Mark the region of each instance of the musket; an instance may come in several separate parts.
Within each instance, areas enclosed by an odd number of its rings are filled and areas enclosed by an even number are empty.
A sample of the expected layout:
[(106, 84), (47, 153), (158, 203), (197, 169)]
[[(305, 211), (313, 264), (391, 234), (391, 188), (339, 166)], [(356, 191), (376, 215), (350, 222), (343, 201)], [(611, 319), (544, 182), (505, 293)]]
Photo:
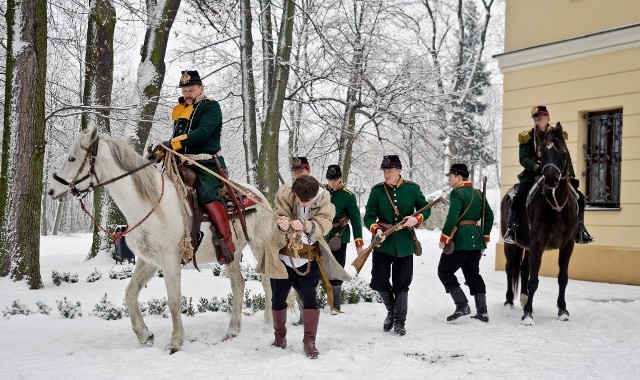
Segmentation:
[(487, 177), (485, 176), (483, 177), (482, 194), (482, 203), (481, 224), (481, 229), (484, 234), (485, 213), (486, 209), (486, 187)]
[[(377, 235), (375, 235), (370, 244), (362, 253), (357, 256), (355, 260), (351, 263), (355, 268), (357, 273), (359, 273), (369, 257), (372, 250), (380, 244), (382, 239)], [(407, 217), (406, 217), (400, 222), (392, 226), (383, 233), (382, 236), (386, 237), (403, 228), (403, 225), (410, 216)], [(415, 212), (412, 216), (414, 217), (429, 209), (445, 199), (441, 196), (432, 202)]]

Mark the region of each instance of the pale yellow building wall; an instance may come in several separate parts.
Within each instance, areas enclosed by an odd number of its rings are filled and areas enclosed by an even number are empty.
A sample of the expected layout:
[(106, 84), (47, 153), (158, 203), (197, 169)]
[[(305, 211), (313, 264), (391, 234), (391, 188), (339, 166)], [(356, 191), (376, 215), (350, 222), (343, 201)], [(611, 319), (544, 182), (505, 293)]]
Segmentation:
[(585, 191), (583, 173), (586, 168), (582, 146), (587, 141), (586, 121), (583, 117), (584, 112), (623, 108), (621, 188), (621, 209), (614, 211), (586, 211), (585, 220), (591, 233), (597, 236), (597, 244), (625, 247), (640, 247), (640, 48), (617, 52), (603, 56), (597, 56), (512, 72), (504, 73), (504, 95), (502, 173), (503, 195), (516, 180), (516, 176), (522, 169), (518, 161), (518, 133), (532, 126), (529, 109), (536, 105), (547, 105), (553, 123), (560, 122), (569, 134), (568, 145), (577, 177), (581, 182), (581, 190)]
[(615, 28), (640, 22), (640, 0), (506, 0), (505, 45), (504, 50), (508, 52), (584, 35)]
[[(525, 66), (504, 71), (502, 163), (502, 195), (517, 181), (516, 176), (522, 169), (518, 161), (518, 133), (533, 126), (529, 111), (535, 105), (546, 105), (550, 112), (552, 124), (560, 121), (569, 135), (568, 145), (581, 190), (585, 189), (583, 173), (586, 166), (582, 149), (587, 136), (585, 113), (623, 108), (621, 188), (621, 209), (604, 211), (586, 210), (585, 223), (596, 240), (592, 245), (575, 245), (569, 271), (570, 277), (574, 279), (611, 282), (640, 285), (640, 48), (634, 47), (611, 52), (541, 65)], [(626, 1), (565, 0), (531, 1), (507, 0), (505, 53), (544, 44), (640, 22), (640, 0)], [(547, 276), (557, 276), (557, 250), (545, 253), (540, 274)], [(538, 30), (528, 16), (541, 8), (552, 9), (544, 14), (545, 28)], [(503, 240), (498, 243), (496, 258), (496, 269), (504, 270)]]

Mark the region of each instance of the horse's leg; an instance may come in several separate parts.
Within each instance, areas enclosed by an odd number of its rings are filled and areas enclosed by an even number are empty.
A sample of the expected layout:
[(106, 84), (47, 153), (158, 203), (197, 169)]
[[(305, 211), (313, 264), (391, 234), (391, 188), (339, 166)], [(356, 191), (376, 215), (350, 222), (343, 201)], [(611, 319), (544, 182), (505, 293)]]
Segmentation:
[(534, 296), (539, 284), (539, 277), (538, 277), (543, 251), (542, 247), (535, 247), (532, 243), (532, 247), (529, 251), (529, 267), (530, 273), (528, 281), (528, 298), (524, 308), (524, 314), (522, 318), (522, 323), (525, 325), (533, 325), (534, 323), (532, 315), (533, 311), (532, 305)]
[(223, 338), (223, 342), (237, 336), (240, 331), (241, 327), (242, 310), (244, 301), (245, 280), (242, 276), (240, 264), (240, 255), (236, 254), (236, 259), (231, 264), (227, 265), (226, 270), (227, 275), (230, 280), (233, 298), (234, 302), (233, 303), (231, 316), (226, 334)]
[[(529, 251), (524, 249), (521, 251), (520, 272), (520, 280), (521, 288), (520, 301), (522, 308), (527, 303), (529, 294), (528, 290), (529, 268)], [(524, 254), (524, 257), (521, 256)]]
[(504, 250), (506, 261), (505, 266), (505, 270), (507, 278), (507, 286), (506, 299), (503, 306), (513, 306), (513, 301), (514, 295), (513, 284), (515, 268), (518, 264), (515, 260), (515, 254), (514, 256), (515, 247), (511, 244), (504, 244)]
[(172, 354), (180, 350), (184, 339), (184, 330), (181, 318), (181, 306), (182, 302), (181, 287), (181, 269), (179, 259), (178, 259), (168, 265), (164, 265), (162, 268), (165, 284), (167, 291), (168, 305), (172, 320), (173, 329), (171, 339), (167, 347), (171, 354)]
[(136, 264), (130, 281), (125, 292), (125, 303), (129, 313), (132, 328), (142, 346), (152, 346), (154, 341), (153, 333), (148, 330), (141, 313), (139, 306), (138, 299), (141, 288), (156, 274), (157, 267), (142, 260), (138, 260)]
[(565, 292), (568, 281), (568, 267), (571, 255), (575, 244), (573, 239), (568, 239), (567, 243), (560, 248), (558, 261), (559, 267), (558, 280), (559, 290), (557, 302), (558, 310), (558, 319), (564, 321), (569, 321), (569, 313), (566, 309)]

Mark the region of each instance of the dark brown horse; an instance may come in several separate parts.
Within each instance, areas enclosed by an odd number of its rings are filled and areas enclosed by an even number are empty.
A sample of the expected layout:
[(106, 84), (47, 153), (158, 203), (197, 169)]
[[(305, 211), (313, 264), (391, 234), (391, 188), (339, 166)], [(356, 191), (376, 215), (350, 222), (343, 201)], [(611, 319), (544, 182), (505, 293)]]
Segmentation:
[[(541, 163), (541, 176), (530, 191), (526, 207), (516, 231), (516, 245), (505, 244), (506, 266), (508, 285), (506, 305), (513, 304), (514, 292), (517, 292), (518, 272), (521, 272), (523, 293), (526, 299), (522, 323), (526, 325), (534, 325), (532, 303), (539, 282), (538, 278), (543, 252), (547, 250), (559, 249), (559, 267), (558, 278), (559, 290), (557, 302), (559, 320), (569, 320), (569, 313), (566, 309), (565, 292), (568, 281), (568, 266), (574, 246), (574, 238), (577, 232), (578, 224), (577, 194), (571, 186), (567, 177), (569, 158), (561, 124), (557, 123), (555, 128), (550, 129), (537, 148), (537, 154)], [(502, 226), (503, 234), (512, 199), (509, 193), (503, 199), (501, 204)], [(525, 281), (528, 278), (525, 288)]]

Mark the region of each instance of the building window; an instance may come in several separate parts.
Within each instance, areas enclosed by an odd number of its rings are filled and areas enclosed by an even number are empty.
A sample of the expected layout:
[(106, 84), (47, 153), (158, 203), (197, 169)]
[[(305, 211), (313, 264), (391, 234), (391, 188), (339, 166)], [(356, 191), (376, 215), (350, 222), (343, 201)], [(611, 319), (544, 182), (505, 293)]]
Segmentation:
[(584, 152), (586, 163), (586, 189), (585, 198), (587, 206), (602, 208), (620, 208), (620, 202), (622, 123), (623, 118), (622, 109), (608, 111), (588, 113), (586, 117), (587, 121), (587, 142), (584, 146)]

